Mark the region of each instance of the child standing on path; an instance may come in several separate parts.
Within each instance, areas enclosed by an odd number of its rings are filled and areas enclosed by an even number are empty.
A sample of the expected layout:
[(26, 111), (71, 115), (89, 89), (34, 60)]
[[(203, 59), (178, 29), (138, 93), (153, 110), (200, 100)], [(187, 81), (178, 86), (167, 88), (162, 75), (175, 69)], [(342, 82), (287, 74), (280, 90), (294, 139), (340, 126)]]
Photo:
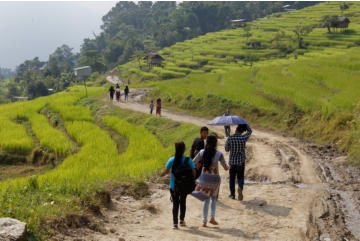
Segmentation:
[(161, 118), (161, 99), (159, 98), (157, 99), (156, 108), (156, 117), (158, 114)]
[(196, 181), (196, 186), (195, 191), (191, 194), (200, 200), (204, 201), (203, 210), (203, 220), (202, 227), (206, 227), (208, 219), (208, 212), (210, 201), (211, 199), (211, 216), (210, 223), (214, 225), (218, 225), (218, 223), (215, 219), (216, 204), (218, 197), (221, 180), (219, 173), (218, 163), (220, 163), (226, 171), (229, 169), (226, 163), (224, 158), (223, 153), (217, 150), (217, 137), (214, 135), (209, 135), (206, 140), (206, 144), (205, 149), (201, 150), (194, 160), (196, 166), (201, 160), (203, 167), (202, 172), (200, 176)]
[(150, 114), (152, 115), (154, 107), (153, 99), (152, 101), (151, 99), (151, 102), (149, 106), (150, 110)]

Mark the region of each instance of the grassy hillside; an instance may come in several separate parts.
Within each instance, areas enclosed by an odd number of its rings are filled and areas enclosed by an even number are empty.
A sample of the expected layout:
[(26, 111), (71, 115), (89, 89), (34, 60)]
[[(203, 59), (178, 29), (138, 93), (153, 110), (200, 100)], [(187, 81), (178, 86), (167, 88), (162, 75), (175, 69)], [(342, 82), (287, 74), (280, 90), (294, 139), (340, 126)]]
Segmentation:
[[(351, 22), (346, 32), (328, 32), (327, 28), (320, 28), (324, 15), (342, 15), (339, 2), (327, 2), (293, 12), (275, 14), (251, 23), (251, 29), (248, 33), (244, 28), (211, 33), (164, 49), (160, 52), (165, 58), (164, 68), (153, 68), (149, 71), (143, 61), (141, 71), (136, 61), (117, 67), (123, 77), (132, 79), (133, 83), (151, 80), (168, 79), (140, 85), (156, 88), (148, 99), (162, 96), (168, 106), (211, 117), (222, 113), (229, 107), (231, 112), (248, 118), (253, 123), (289, 133), (299, 137), (313, 140), (321, 144), (335, 144), (341, 150), (350, 154), (351, 159), (355, 164), (360, 164), (360, 124), (359, 120), (360, 96), (360, 49), (359, 45), (360, 21), (360, 2), (349, 2), (349, 9), (342, 12)], [(299, 48), (294, 32), (297, 26), (312, 26), (312, 31), (304, 37), (303, 47)]]
[[(56, 167), (47, 172), (25, 177), (8, 179), (0, 183), (0, 216), (13, 217), (29, 223), (29, 230), (39, 238), (45, 238), (49, 233), (49, 227), (44, 225), (47, 221), (75, 213), (82, 213), (88, 209), (90, 203), (96, 202), (96, 191), (106, 189), (106, 183), (123, 182), (136, 182), (152, 176), (158, 169), (162, 168), (173, 151), (173, 142), (185, 139), (189, 147), (191, 140), (199, 131), (191, 125), (175, 125), (172, 121), (155, 118), (141, 114), (134, 114), (116, 109), (110, 105), (103, 105), (101, 100), (105, 90), (101, 87), (88, 87), (89, 98), (85, 98), (83, 87), (73, 87), (64, 92), (30, 101), (20, 102), (0, 106), (1, 115), (0, 126), (0, 144), (2, 157), (0, 163), (5, 170), (19, 164), (7, 159), (9, 155), (21, 155), (26, 157), (27, 162), (35, 168), (42, 163), (32, 163), (35, 153), (49, 153), (56, 159), (61, 160), (56, 162)], [(172, 135), (167, 136), (160, 132), (165, 125), (172, 131)], [(114, 137), (114, 132), (127, 141), (119, 142)], [(130, 123), (136, 120), (136, 125)], [(151, 128), (146, 124), (151, 122)]]
[[(156, 68), (148, 69), (145, 61), (140, 62), (141, 68), (140, 70), (138, 61), (128, 63), (117, 68), (124, 78), (131, 78), (135, 80), (167, 79), (177, 77), (183, 77), (191, 73), (203, 73), (212, 72), (219, 73), (244, 67), (251, 62), (263, 61), (271, 59), (286, 58), (293, 58), (308, 53), (320, 53), (324, 50), (330, 47), (334, 47), (338, 49), (345, 49), (360, 45), (359, 35), (360, 25), (360, 3), (356, 2), (348, 2), (349, 9), (341, 13), (339, 6), (341, 2), (328, 2), (319, 4), (297, 11), (273, 14), (269, 16), (250, 23), (249, 22), (250, 30), (242, 28), (211, 33), (184, 42), (180, 42), (159, 52), (166, 59), (164, 62), (164, 68)], [(345, 33), (327, 33), (327, 29), (322, 27), (322, 18), (327, 15), (332, 15), (347, 16), (351, 21), (349, 30)], [(298, 26), (310, 27), (311, 31), (308, 35), (304, 36), (303, 48), (299, 48), (294, 31)]]

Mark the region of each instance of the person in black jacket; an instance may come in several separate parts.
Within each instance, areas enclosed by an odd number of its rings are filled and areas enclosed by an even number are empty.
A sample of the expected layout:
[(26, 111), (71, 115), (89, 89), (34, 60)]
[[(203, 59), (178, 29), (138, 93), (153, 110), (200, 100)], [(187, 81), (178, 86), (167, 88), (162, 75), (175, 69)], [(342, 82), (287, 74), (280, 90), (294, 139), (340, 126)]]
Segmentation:
[(110, 98), (111, 102), (113, 99), (115, 90), (113, 86), (111, 86), (109, 90)]
[[(190, 152), (190, 156), (193, 160), (195, 158), (200, 151), (201, 150), (205, 148), (205, 141), (204, 141), (207, 137), (209, 133), (209, 129), (205, 126), (200, 129), (200, 137), (194, 139)], [(200, 176), (202, 168), (201, 161), (200, 161), (197, 167), (197, 171), (196, 178), (197, 178)]]
[(128, 100), (129, 89), (127, 85), (124, 90), (125, 96), (125, 101), (129, 101)]

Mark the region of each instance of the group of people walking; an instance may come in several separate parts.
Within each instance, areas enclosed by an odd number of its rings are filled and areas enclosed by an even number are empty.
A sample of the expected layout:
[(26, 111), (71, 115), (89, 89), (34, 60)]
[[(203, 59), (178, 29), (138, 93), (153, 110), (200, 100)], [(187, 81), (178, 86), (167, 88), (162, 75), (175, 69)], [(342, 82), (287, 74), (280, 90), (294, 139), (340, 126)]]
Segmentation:
[[(119, 102), (121, 98), (121, 89), (119, 85), (120, 84), (116, 84), (116, 85), (115, 89), (112, 85), (109, 89), (109, 93), (110, 99), (112, 102), (114, 98), (114, 94), (115, 94), (116, 100), (117, 101)], [(127, 101), (128, 101), (129, 89), (129, 88), (126, 84), (126, 86), (123, 91), (124, 91), (124, 97), (125, 95), (124, 100)]]
[[(235, 199), (235, 184), (236, 178), (238, 185), (238, 200), (243, 201), (243, 196), (244, 176), (246, 156), (245, 151), (247, 141), (252, 134), (252, 130), (248, 124), (242, 124), (237, 126), (235, 134), (227, 138), (225, 146), (225, 151), (230, 152), (228, 164), (226, 162), (223, 153), (217, 150), (218, 139), (216, 135), (212, 134), (209, 135), (209, 129), (205, 127), (200, 128), (200, 137), (195, 139), (191, 148), (189, 157), (184, 157), (185, 149), (185, 145), (183, 141), (175, 143), (175, 155), (169, 159), (166, 165), (165, 173), (171, 174), (170, 183), (169, 185), (171, 197), (173, 204), (173, 228), (177, 229), (179, 224), (185, 227), (186, 199), (189, 194), (203, 202), (203, 208), (202, 227), (206, 227), (208, 222), (208, 212), (210, 204), (211, 210), (209, 224), (218, 225), (218, 223), (215, 219), (216, 205), (219, 194), (221, 179), (219, 173), (219, 162), (223, 169), (229, 172), (229, 198)], [(179, 207), (180, 209), (180, 223), (179, 220)]]

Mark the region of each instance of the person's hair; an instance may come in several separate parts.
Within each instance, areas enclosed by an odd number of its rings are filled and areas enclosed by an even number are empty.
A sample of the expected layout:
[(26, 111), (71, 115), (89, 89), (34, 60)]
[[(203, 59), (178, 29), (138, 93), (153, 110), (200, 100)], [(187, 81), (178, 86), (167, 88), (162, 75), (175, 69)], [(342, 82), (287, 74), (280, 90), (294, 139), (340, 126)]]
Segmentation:
[(209, 131), (208, 127), (205, 126), (201, 127), (200, 132), (200, 133), (204, 131), (208, 131), (207, 132)]
[(214, 135), (212, 134), (207, 137), (206, 144), (203, 155), (203, 165), (205, 169), (205, 170), (209, 170), (210, 167), (213, 159), (216, 153), (217, 141), (217, 137)]
[(178, 166), (181, 165), (181, 161), (184, 153), (185, 151), (185, 143), (182, 141), (178, 142), (176, 142), (175, 145), (175, 152), (174, 161), (172, 166), (172, 170)]
[(239, 124), (236, 129), (236, 132), (241, 134), (242, 133), (246, 132), (247, 130), (247, 125), (245, 124)]

